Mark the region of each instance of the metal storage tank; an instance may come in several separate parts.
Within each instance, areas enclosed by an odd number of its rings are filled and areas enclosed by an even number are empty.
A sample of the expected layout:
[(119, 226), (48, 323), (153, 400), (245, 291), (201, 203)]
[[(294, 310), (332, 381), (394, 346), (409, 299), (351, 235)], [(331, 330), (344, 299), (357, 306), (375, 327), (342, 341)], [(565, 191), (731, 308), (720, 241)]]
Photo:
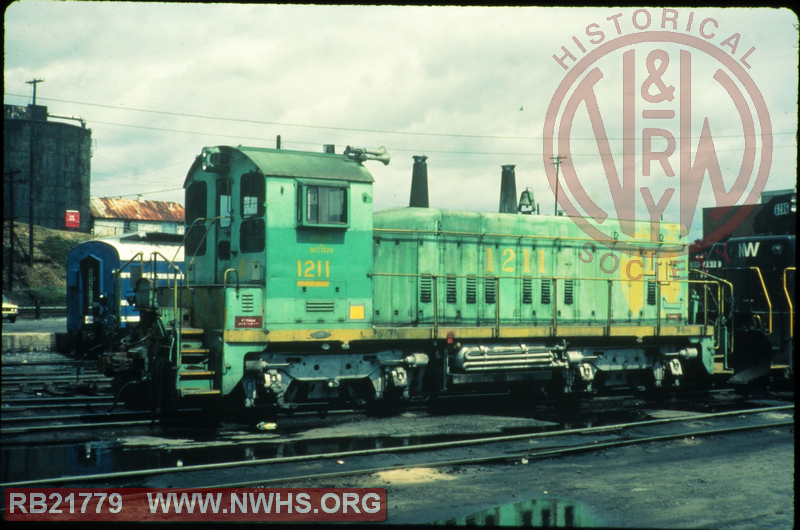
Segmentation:
[[(33, 190), (33, 224), (55, 229), (64, 229), (67, 210), (80, 212), (80, 232), (90, 232), (90, 185), (91, 131), (82, 119), (49, 115), (46, 106), (34, 105), (23, 106), (4, 105), (4, 166), (3, 215), (6, 220), (13, 218), (19, 222), (30, 224), (30, 195)], [(56, 121), (52, 119), (65, 119), (78, 121), (80, 125)]]

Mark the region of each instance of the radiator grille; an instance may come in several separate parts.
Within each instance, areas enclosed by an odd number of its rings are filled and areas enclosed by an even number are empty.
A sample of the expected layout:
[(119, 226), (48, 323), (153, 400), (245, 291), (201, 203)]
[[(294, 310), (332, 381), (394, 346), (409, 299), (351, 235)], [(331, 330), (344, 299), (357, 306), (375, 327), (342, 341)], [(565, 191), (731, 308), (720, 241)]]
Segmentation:
[(477, 277), (466, 277), (466, 303), (471, 304), (475, 304), (477, 301)]
[(496, 282), (495, 278), (485, 278), (485, 304), (492, 304), (496, 303)]
[(551, 304), (551, 279), (541, 279), (541, 304)]
[(420, 302), (425, 303), (430, 303), (432, 299), (432, 277), (429, 275), (425, 276), (421, 276), (419, 281), (420, 289)]
[(656, 282), (648, 281), (647, 284), (647, 304), (652, 306), (656, 305), (657, 299), (657, 286)]
[(566, 305), (571, 305), (574, 301), (574, 280), (570, 279), (564, 281), (564, 301)]
[(306, 312), (312, 313), (333, 312), (335, 307), (335, 301), (306, 301)]
[(446, 297), (447, 303), (455, 304), (457, 301), (457, 295), (456, 278), (448, 276), (446, 279)]
[(531, 279), (525, 278), (522, 281), (522, 304), (532, 304), (532, 283)]
[(243, 294), (241, 300), (241, 308), (243, 312), (253, 312), (255, 304), (254, 303), (254, 296), (251, 294)]

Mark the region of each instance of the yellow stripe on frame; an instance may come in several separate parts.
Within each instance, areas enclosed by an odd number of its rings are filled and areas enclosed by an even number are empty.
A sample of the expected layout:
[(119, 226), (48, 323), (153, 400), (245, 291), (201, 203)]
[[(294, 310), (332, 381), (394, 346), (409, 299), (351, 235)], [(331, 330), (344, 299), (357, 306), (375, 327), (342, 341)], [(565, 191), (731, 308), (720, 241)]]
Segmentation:
[(298, 287), (329, 287), (330, 283), (329, 281), (322, 281), (309, 280), (305, 281), (298, 281), (297, 284)]

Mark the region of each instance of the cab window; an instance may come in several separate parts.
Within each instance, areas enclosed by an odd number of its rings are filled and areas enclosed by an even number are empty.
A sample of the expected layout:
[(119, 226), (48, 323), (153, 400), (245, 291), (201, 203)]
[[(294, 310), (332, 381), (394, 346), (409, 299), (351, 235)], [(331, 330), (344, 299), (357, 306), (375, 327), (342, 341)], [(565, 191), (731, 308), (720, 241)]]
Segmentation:
[(200, 222), (194, 223), (199, 219), (206, 217), (207, 199), (207, 187), (205, 182), (199, 181), (195, 181), (186, 189), (186, 209), (185, 211), (187, 231), (185, 238), (186, 251), (188, 255), (195, 256), (204, 255), (206, 251), (205, 236), (206, 228), (205, 223)]
[(241, 179), (240, 206), (241, 216), (245, 219), (257, 217), (263, 217), (265, 210), (265, 180), (263, 176), (256, 172), (252, 172), (242, 175)]
[(337, 186), (307, 185), (303, 187), (304, 191), (301, 220), (302, 224), (308, 226), (336, 226), (345, 227), (348, 223), (348, 188)]
[(217, 204), (217, 217), (219, 217), (219, 224), (220, 228), (228, 228), (231, 224), (232, 207), (231, 194), (232, 179), (222, 179), (217, 181), (217, 195), (218, 199)]

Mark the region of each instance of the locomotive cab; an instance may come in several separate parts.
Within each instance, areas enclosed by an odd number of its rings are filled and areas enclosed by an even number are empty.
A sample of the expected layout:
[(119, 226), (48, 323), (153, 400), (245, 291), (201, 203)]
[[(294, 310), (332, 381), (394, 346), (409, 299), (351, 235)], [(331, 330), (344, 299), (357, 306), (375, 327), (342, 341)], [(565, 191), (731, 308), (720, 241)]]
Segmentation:
[[(173, 365), (178, 396), (227, 395), (243, 393), (248, 406), (262, 400), (282, 402), (287, 392), (296, 400), (329, 400), (341, 394), (355, 394), (351, 386), (367, 388), (367, 396), (374, 394), (374, 378), (379, 378), (381, 362), (348, 352), (350, 339), (372, 326), (372, 259), (363, 259), (372, 253), (372, 177), (362, 164), (373, 152), (349, 148), (345, 154), (299, 152), (276, 149), (205, 147), (186, 177), (186, 285), (178, 291), (161, 290), (158, 305), (162, 321), (172, 322), (178, 340)], [(335, 351), (352, 358), (330, 358)], [(341, 371), (330, 369), (333, 365), (348, 367)]]

